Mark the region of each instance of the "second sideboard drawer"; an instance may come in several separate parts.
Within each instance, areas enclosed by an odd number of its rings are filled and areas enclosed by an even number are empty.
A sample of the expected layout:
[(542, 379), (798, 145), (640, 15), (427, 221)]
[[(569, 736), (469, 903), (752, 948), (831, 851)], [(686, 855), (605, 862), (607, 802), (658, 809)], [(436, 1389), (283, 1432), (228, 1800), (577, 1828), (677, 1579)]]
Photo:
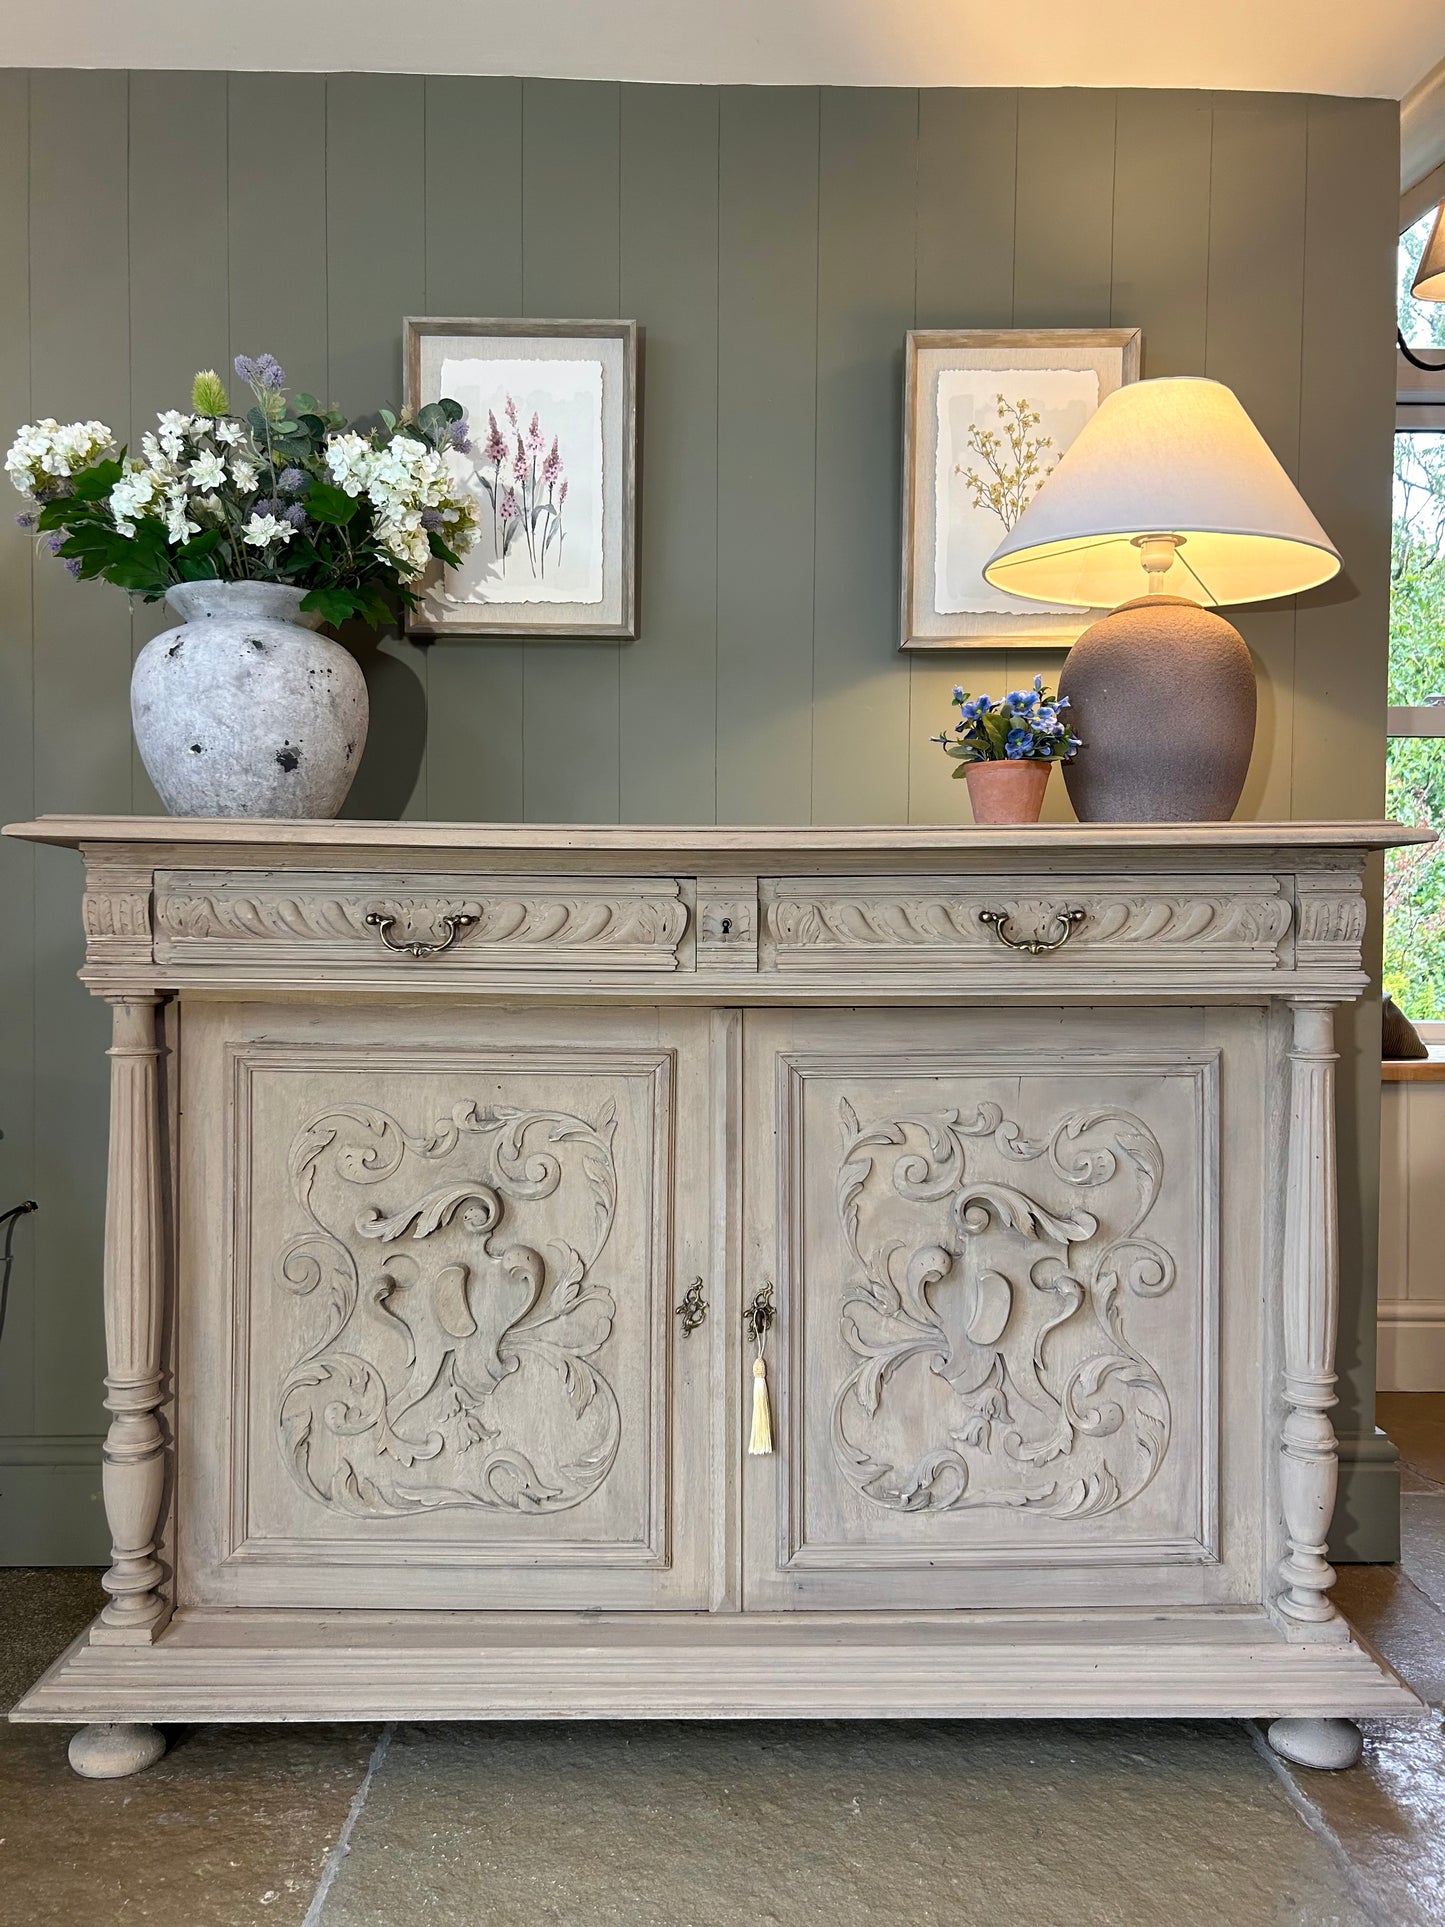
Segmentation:
[(1190, 971), (1288, 968), (1293, 962), (1293, 910), (1289, 882), (1273, 875), (1112, 876), (780, 878), (764, 885), (762, 967), (788, 973), (869, 967), (899, 970), (984, 965), (996, 973), (1000, 967), (1154, 971), (1176, 963)]
[(155, 878), (154, 939), (157, 962), (355, 967), (434, 965), (458, 970), (673, 971), (682, 967), (690, 917), (681, 882), (674, 878), (531, 876), (486, 877), (288, 872), (211, 872), (159, 871)]

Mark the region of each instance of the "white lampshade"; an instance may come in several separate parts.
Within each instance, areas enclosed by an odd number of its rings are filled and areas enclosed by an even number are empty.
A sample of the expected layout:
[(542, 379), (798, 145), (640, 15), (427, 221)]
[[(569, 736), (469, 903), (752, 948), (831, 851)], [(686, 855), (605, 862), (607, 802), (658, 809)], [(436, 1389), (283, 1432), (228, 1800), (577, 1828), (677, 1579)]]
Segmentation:
[[(1123, 386), (1105, 398), (985, 566), (984, 575), (996, 588), (1066, 607), (1111, 607), (1156, 589), (1210, 606), (1256, 601), (1296, 593), (1331, 579), (1341, 566), (1338, 553), (1231, 390), (1203, 377), (1157, 378)], [(1139, 542), (1153, 535), (1178, 538), (1173, 565), (1162, 578), (1146, 577)]]
[(1421, 257), (1411, 290), (1414, 299), (1425, 301), (1445, 301), (1445, 202), (1437, 211), (1431, 234)]

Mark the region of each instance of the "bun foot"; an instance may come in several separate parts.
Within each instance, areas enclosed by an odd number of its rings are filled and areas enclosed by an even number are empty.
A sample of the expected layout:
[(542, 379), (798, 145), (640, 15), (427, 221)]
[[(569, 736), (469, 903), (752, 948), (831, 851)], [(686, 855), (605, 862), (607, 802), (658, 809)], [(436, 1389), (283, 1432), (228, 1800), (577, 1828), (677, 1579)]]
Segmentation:
[(1336, 1718), (1278, 1718), (1269, 1725), (1267, 1735), (1270, 1746), (1282, 1758), (1294, 1764), (1320, 1770), (1344, 1770), (1357, 1764), (1362, 1754), (1362, 1741), (1359, 1729), (1351, 1720)]
[(141, 1772), (155, 1763), (165, 1751), (166, 1741), (158, 1729), (150, 1724), (117, 1723), (97, 1723), (84, 1726), (71, 1737), (68, 1749), (69, 1764), (78, 1775), (92, 1779), (118, 1779)]

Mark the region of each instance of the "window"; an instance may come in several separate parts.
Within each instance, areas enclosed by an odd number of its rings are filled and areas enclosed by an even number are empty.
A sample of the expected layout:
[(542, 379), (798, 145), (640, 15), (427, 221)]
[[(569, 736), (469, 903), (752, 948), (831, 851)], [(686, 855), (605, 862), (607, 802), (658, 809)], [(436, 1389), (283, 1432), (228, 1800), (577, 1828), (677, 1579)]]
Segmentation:
[[(1415, 302), (1407, 290), (1436, 215), (1433, 208), (1400, 238), (1398, 315), (1401, 338), (1433, 367), (1421, 370), (1401, 351), (1395, 448), (1389, 662), (1389, 730), (1386, 811), (1406, 823), (1425, 823), (1445, 832), (1445, 373), (1434, 372), (1433, 363), (1445, 364), (1445, 304)], [(1445, 1021), (1445, 844), (1392, 852), (1387, 862), (1384, 985), (1412, 1020)]]

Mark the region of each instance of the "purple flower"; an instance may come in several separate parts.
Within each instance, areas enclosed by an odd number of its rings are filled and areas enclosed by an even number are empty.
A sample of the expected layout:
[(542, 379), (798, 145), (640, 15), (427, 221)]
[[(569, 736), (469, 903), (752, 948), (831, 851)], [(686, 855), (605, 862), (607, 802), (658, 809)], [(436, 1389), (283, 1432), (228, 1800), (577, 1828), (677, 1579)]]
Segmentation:
[(560, 460), (558, 438), (554, 436), (551, 449), (543, 463), (541, 474), (543, 485), (552, 487), (560, 478), (562, 465)]
[(63, 532), (56, 532), (49, 535), (47, 539), (47, 545), (52, 555), (58, 555), (67, 537)]
[(449, 424), (448, 437), (451, 446), (461, 453), (470, 452), (472, 446), (468, 430), (468, 424), (463, 420), (458, 420)]
[(290, 466), (282, 470), (277, 480), (277, 489), (279, 494), (285, 496), (297, 496), (306, 491), (309, 479), (305, 471), (298, 467)]
[(284, 371), (274, 357), (267, 352), (256, 358), (243, 355), (236, 356), (233, 366), (238, 377), (252, 387), (262, 387), (275, 391), (282, 389), (285, 384)]
[(305, 527), (307, 523), (306, 513), (301, 504), (293, 502), (279, 510), (280, 519), (299, 530)]
[(443, 517), (440, 510), (433, 508), (428, 508), (421, 511), (420, 520), (422, 528), (429, 531), (437, 531), (443, 527)]
[(278, 498), (270, 497), (259, 497), (252, 503), (250, 511), (251, 516), (281, 515), (285, 506)]
[(505, 524), (519, 519), (519, 509), (514, 489), (508, 488), (503, 496), (500, 507), (500, 515)]
[(488, 414), (489, 430), (483, 450), (483, 461), (498, 465), (506, 459), (506, 443), (493, 412), (489, 409)]
[(544, 439), (540, 426), (539, 415), (534, 411), (529, 427), (527, 437), (528, 452), (534, 455), (540, 452), (544, 444)]
[(16, 526), (22, 529), (29, 529), (33, 527), (37, 519), (34, 513), (28, 512), (18, 513), (14, 518)]
[(564, 477), (561, 483), (558, 495), (558, 503), (559, 507), (565, 503), (567, 496), (569, 484), (567, 479)]
[(520, 433), (517, 438), (514, 462), (514, 466), (519, 477), (522, 476), (527, 467), (527, 455)]
[(66, 558), (64, 564), (67, 571), (73, 578), (79, 578), (81, 571), (81, 562), (79, 558)]
[(505, 412), (512, 427), (517, 427), (517, 413), (514, 398), (508, 393), (505, 403)]

